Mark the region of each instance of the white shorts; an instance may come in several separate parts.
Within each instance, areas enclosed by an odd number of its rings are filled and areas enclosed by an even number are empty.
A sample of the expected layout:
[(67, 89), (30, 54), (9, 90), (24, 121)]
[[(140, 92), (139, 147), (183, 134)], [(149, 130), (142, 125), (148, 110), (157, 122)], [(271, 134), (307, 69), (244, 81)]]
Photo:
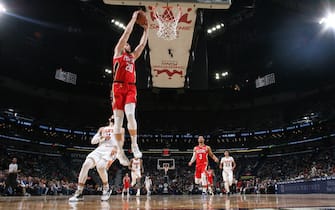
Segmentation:
[(223, 169), (222, 174), (222, 175), (224, 182), (228, 182), (230, 186), (231, 184), (232, 186), (233, 180), (233, 171), (230, 169)]
[(136, 171), (132, 171), (131, 174), (132, 179), (136, 179), (141, 178), (141, 171), (139, 170), (134, 170)]
[(99, 146), (94, 150), (90, 153), (88, 154), (87, 158), (90, 158), (94, 160), (95, 164), (96, 165), (101, 163), (101, 161), (105, 161), (107, 166), (107, 162), (113, 160), (115, 160), (115, 156), (111, 155), (112, 149), (112, 147), (115, 145), (109, 144), (103, 144)]

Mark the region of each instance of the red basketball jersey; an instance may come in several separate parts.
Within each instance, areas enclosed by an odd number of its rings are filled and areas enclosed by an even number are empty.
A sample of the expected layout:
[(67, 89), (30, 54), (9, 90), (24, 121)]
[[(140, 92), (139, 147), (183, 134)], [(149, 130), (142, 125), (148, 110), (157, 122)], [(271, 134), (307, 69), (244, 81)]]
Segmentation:
[(121, 55), (113, 58), (113, 67), (114, 81), (117, 81), (127, 83), (135, 83), (136, 81), (135, 62), (135, 60), (132, 54), (128, 54), (126, 52)]
[(130, 183), (130, 177), (124, 177), (123, 182), (123, 184), (128, 186)]
[(207, 165), (208, 161), (208, 149), (206, 145), (202, 146), (196, 146), (194, 150), (196, 154), (196, 164), (199, 165)]

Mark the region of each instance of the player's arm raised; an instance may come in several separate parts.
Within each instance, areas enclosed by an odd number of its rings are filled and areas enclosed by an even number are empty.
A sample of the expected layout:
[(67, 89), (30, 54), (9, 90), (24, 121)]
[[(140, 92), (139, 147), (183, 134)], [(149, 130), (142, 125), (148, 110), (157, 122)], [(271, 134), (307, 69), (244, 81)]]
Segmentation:
[(97, 144), (101, 142), (102, 141), (103, 141), (102, 133), (103, 127), (99, 128), (98, 132), (95, 134), (91, 140), (91, 144)]
[(136, 22), (137, 16), (139, 12), (140, 11), (135, 11), (132, 16), (132, 18), (127, 25), (125, 29), (116, 46), (115, 47), (114, 52), (114, 56), (118, 56), (121, 55), (123, 49), (126, 44), (127, 43), (131, 33), (132, 33), (134, 25)]
[(194, 148), (192, 157), (188, 164), (190, 166), (195, 162), (196, 158), (195, 148)]
[(143, 29), (144, 28), (142, 36), (139, 44), (135, 49), (133, 53), (135, 60), (139, 57), (140, 57), (140, 56), (144, 49), (147, 43), (148, 37), (148, 22), (146, 25), (142, 25)]
[(211, 158), (217, 163), (219, 162), (219, 160), (214, 154), (212, 151), (210, 146), (206, 146), (208, 147), (208, 153)]

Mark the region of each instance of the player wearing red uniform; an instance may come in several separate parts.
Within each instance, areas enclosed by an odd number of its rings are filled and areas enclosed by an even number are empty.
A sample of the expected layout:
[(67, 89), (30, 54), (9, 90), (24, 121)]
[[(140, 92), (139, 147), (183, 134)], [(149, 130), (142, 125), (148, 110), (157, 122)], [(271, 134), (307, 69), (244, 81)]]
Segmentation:
[(128, 174), (129, 173), (126, 173), (123, 179), (123, 184), (122, 197), (123, 197), (125, 192), (127, 193), (127, 197), (129, 197), (130, 180), (130, 178)]
[(198, 146), (194, 147), (193, 154), (193, 155), (188, 165), (191, 166), (195, 161), (196, 163), (195, 180), (195, 184), (201, 184), (202, 186), (203, 194), (206, 194), (207, 185), (206, 168), (207, 170), (208, 160), (208, 154), (215, 162), (219, 162), (218, 158), (214, 155), (210, 147), (204, 144), (204, 137), (199, 135), (198, 140)]
[(213, 177), (215, 176), (214, 172), (210, 167), (209, 165), (208, 168), (206, 172), (207, 179), (208, 185), (208, 189), (210, 194), (213, 195), (214, 195), (213, 190)]
[[(123, 152), (123, 142), (121, 136), (121, 129), (123, 122), (124, 115), (125, 113), (128, 123), (127, 127), (131, 137), (131, 148), (136, 158), (141, 158), (142, 154), (138, 148), (137, 139), (137, 123), (135, 118), (136, 90), (136, 79), (135, 62), (137, 58), (139, 58), (146, 45), (148, 37), (148, 25), (141, 25), (144, 29), (140, 42), (133, 52), (131, 52), (131, 46), (127, 43), (132, 31), (138, 15), (139, 11), (134, 11), (132, 18), (127, 25), (114, 50), (113, 65), (113, 71), (114, 77), (111, 94), (112, 106), (115, 119), (114, 133), (119, 147)], [(123, 158), (123, 163), (126, 162), (129, 166), (129, 161)]]

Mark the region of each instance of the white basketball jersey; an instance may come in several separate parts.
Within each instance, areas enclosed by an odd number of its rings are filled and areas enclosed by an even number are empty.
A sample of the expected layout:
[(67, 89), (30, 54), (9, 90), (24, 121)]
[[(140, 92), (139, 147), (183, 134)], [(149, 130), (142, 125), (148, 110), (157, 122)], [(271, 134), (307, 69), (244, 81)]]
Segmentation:
[(221, 158), (221, 162), (223, 165), (223, 169), (226, 170), (232, 170), (234, 160), (233, 157), (229, 156), (230, 157), (223, 157)]
[(151, 177), (146, 176), (145, 179), (145, 185), (147, 186), (151, 186), (152, 182), (150, 178)]
[(107, 126), (102, 129), (102, 136), (108, 137), (107, 138), (99, 144), (102, 145), (102, 144), (107, 146), (108, 145), (113, 146), (111, 145), (116, 145), (116, 140), (113, 138), (115, 138), (113, 134), (113, 127), (109, 126)]
[(138, 159), (133, 159), (132, 164), (132, 170), (139, 171), (140, 171), (140, 161), (142, 160)]

